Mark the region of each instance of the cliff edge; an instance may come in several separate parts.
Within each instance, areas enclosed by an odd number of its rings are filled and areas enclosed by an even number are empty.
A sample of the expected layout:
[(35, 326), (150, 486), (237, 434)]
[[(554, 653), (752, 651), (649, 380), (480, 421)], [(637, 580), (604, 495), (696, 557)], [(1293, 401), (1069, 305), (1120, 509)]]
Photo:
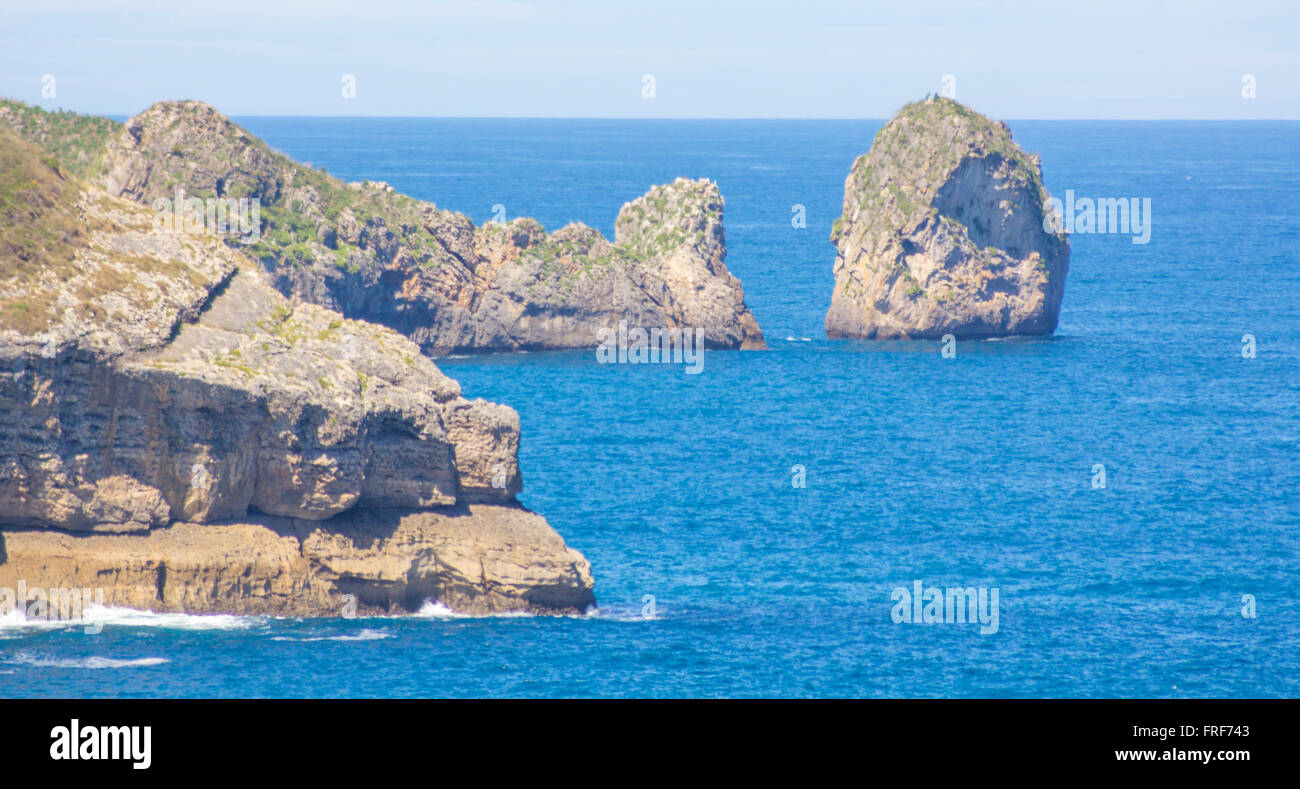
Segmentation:
[(538, 517), (517, 504), (519, 417), (508, 407), (462, 397), (459, 386), (397, 332), (284, 298), (266, 281), (267, 275), (215, 234), (160, 228), (156, 212), (91, 187), (63, 170), (56, 159), (0, 128), (0, 421), (0, 587), (104, 587), (106, 603), (167, 610), (329, 615), (342, 611), (345, 595), (355, 595), (361, 612), (413, 610), (430, 598), (465, 611), (581, 611), (594, 604), (589, 564)]

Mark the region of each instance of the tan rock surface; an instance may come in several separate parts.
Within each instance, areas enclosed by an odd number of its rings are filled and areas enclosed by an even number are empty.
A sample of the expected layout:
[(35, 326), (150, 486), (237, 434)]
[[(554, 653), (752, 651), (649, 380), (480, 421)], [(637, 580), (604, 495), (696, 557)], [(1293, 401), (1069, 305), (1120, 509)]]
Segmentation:
[[(337, 616), (354, 611), (360, 615), (411, 613), (432, 599), (456, 611), (474, 614), (517, 611), (544, 613), (584, 610), (594, 604), (589, 563), (576, 551), (569, 549), (541, 517), (520, 507), (480, 504), (428, 512), (364, 511), (321, 522), (274, 518), (219, 524), (177, 523), (137, 535), (80, 535), (51, 530), (0, 531), (0, 588), (16, 589), (21, 580), (30, 588), (104, 589), (104, 604), (146, 610), (288, 616)], [(356, 596), (351, 608), (346, 595)]]
[(868, 152), (856, 160), (845, 184), (843, 211), (830, 236), (837, 249), (834, 290), (825, 323), (828, 336), (854, 338), (938, 338), (951, 333), (958, 339), (1051, 333), (1056, 328), (1068, 267), (1069, 246), (1065, 233), (1047, 233), (1043, 223), (1046, 195), (1037, 158), (1024, 152), (1012, 139), (1009, 129), (949, 99), (935, 98), (908, 105), (881, 129)]
[[(0, 425), (0, 530), (9, 545), (0, 559), (5, 575), (45, 587), (92, 572), (116, 599), (148, 603), (151, 584), (172, 585), (158, 600), (170, 610), (326, 611), (351, 583), (379, 609), (409, 603), (416, 589), (483, 610), (583, 607), (593, 599), (587, 567), (540, 518), (517, 506), (519, 416), (506, 406), (462, 398), (459, 386), (400, 333), (285, 298), (268, 285), (261, 269), (209, 234), (160, 231), (153, 212), (72, 179), (33, 147), (0, 128)], [(335, 571), (332, 562), (363, 562), (366, 571)], [(370, 541), (344, 549), (344, 541), (362, 534)], [(388, 534), (376, 525), (396, 517)]]

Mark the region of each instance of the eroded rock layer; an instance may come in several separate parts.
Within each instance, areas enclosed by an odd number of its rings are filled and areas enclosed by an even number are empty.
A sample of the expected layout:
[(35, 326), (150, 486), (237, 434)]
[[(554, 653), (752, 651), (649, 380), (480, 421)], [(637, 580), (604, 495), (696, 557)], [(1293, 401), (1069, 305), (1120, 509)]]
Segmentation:
[(104, 589), (104, 605), (158, 611), (289, 616), (325, 616), (412, 613), (433, 600), (462, 613), (583, 611), (595, 604), (589, 565), (579, 552), (569, 548), (541, 517), (518, 506), (477, 504), (424, 512), (357, 510), (324, 522), (266, 517), (219, 524), (181, 522), (133, 535), (76, 535), (54, 530), (12, 530), (0, 532), (0, 588), (16, 589), (21, 580), (29, 588)]
[[(384, 327), (345, 318), (323, 307), (288, 300), (266, 282), (266, 274), (215, 235), (159, 229), (154, 212), (79, 182), (34, 147), (0, 129), (0, 524), (2, 575), (45, 587), (93, 573), (117, 600), (141, 602), (149, 571), (173, 588), (157, 601), (171, 610), (258, 610), (263, 613), (327, 612), (350, 587), (374, 608), (404, 607), (419, 590), (437, 591), (482, 610), (580, 609), (591, 603), (591, 579), (585, 560), (514, 499), (522, 484), (517, 465), (519, 416), (507, 407), (465, 397), (409, 339)], [(190, 589), (208, 578), (245, 577), (246, 584)], [(158, 569), (185, 566), (179, 575)]]

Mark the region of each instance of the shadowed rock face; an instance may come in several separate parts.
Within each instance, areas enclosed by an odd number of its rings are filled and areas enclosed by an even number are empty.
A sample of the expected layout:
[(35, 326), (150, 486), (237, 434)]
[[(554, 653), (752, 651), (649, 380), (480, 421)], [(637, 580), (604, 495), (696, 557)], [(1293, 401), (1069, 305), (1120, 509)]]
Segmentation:
[[(173, 199), (177, 189), (196, 197), (258, 198), (261, 208), (262, 238), (246, 251), (268, 271), (270, 283), (282, 293), (402, 331), (431, 356), (457, 352), (596, 347), (604, 331), (626, 321), (630, 327), (702, 328), (708, 348), (765, 348), (759, 325), (744, 303), (743, 288), (724, 265), (723, 200), (714, 182), (679, 179), (622, 206), (612, 244), (591, 228), (576, 222), (549, 234), (535, 220), (523, 218), (476, 227), (468, 217), (406, 196), (381, 183), (347, 184), (275, 152), (208, 104), (163, 101), (140, 113), (92, 151), (100, 183), (111, 193), (147, 205), (160, 198)], [(11, 102), (0, 106), (0, 121), (47, 143), (58, 134), (28, 107)]]
[[(406, 606), (417, 591), (445, 592), (475, 610), (583, 609), (592, 602), (589, 566), (537, 517), (517, 505), (519, 418), (509, 407), (461, 397), (459, 386), (398, 333), (312, 305), (290, 302), (269, 285), (263, 272), (214, 235), (160, 231), (154, 212), (71, 179), (31, 146), (0, 129), (0, 422), (0, 538), (0, 576), (26, 580), (32, 586), (61, 586), (57, 579), (110, 578), (121, 604), (140, 605), (150, 572), (173, 585), (173, 595), (148, 599), (173, 610), (329, 613), (341, 594), (354, 593), (376, 609)], [(222, 578), (230, 580), (205, 591), (184, 588)], [(376, 512), (390, 512), (388, 529), (376, 525)], [(244, 557), (244, 541), (267, 548)]]
[(1065, 235), (1044, 230), (1044, 205), (1048, 196), (1042, 184), (1040, 163), (1014, 143), (1005, 124), (995, 123), (950, 99), (936, 98), (908, 105), (878, 133), (870, 151), (856, 160), (846, 181), (843, 213), (830, 236), (837, 249), (834, 291), (825, 324), (830, 337), (867, 338), (938, 338), (950, 333), (959, 338), (1050, 334), (1056, 326), (1068, 268), (1069, 246)]

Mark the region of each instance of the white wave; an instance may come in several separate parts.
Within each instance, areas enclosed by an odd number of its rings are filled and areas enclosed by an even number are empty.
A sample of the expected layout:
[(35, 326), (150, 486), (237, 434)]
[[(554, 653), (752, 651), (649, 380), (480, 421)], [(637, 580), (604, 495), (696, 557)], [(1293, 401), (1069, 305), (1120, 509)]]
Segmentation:
[(640, 608), (634, 607), (613, 607), (609, 608), (597, 608), (589, 610), (584, 617), (588, 618), (621, 622), (649, 622), (663, 619), (659, 611), (653, 616), (646, 617)]
[(355, 634), (351, 634), (328, 636), (304, 637), (276, 636), (270, 640), (277, 641), (304, 642), (336, 641), (344, 642), (377, 640), (391, 638), (391, 634), (385, 631), (366, 628)]
[(57, 629), (78, 625), (83, 623), (69, 620), (49, 619), (40, 618), (29, 620), (21, 610), (16, 607), (0, 615), (0, 639), (20, 637), (30, 631), (39, 631)]
[[(534, 617), (538, 615), (525, 611), (514, 611), (473, 614), (457, 612), (438, 601), (427, 600), (418, 612), (400, 618), (419, 618), (440, 620)], [(592, 608), (583, 613), (567, 613), (547, 615), (547, 618), (561, 618), (591, 620), (596, 619), (626, 622), (639, 622), (654, 621), (662, 618), (662, 611), (652, 617), (644, 616), (640, 607)]]
[(12, 658), (4, 661), (11, 664), (26, 665), (43, 668), (69, 668), (104, 669), (154, 666), (169, 663), (169, 658), (151, 657), (131, 659), (124, 659), (96, 656), (81, 658), (44, 658), (27, 653), (18, 653)]
[(41, 618), (29, 619), (21, 609), (15, 608), (0, 615), (0, 639), (11, 633), (21, 635), (26, 631), (38, 631), (74, 627), (100, 627), (108, 625), (127, 627), (154, 627), (183, 630), (232, 630), (245, 629), (264, 622), (266, 617), (241, 616), (226, 614), (199, 615), (195, 614), (156, 612), (119, 607), (93, 605), (84, 609), (78, 619), (51, 619)]
[(418, 612), (412, 616), (423, 618), (450, 619), (451, 618), (467, 618), (466, 615), (455, 612), (450, 609), (440, 602), (430, 600), (425, 602)]
[(160, 612), (105, 606), (91, 606), (84, 614), (85, 624), (98, 624), (128, 627), (154, 627), (183, 630), (241, 630), (265, 623), (267, 617), (247, 616), (224, 614), (193, 614)]
[(497, 618), (529, 617), (534, 615), (526, 611), (504, 612), (496, 612), (484, 614), (471, 614), (454, 611), (439, 601), (427, 600), (417, 612), (400, 618), (419, 618), (435, 620), (464, 619)]

